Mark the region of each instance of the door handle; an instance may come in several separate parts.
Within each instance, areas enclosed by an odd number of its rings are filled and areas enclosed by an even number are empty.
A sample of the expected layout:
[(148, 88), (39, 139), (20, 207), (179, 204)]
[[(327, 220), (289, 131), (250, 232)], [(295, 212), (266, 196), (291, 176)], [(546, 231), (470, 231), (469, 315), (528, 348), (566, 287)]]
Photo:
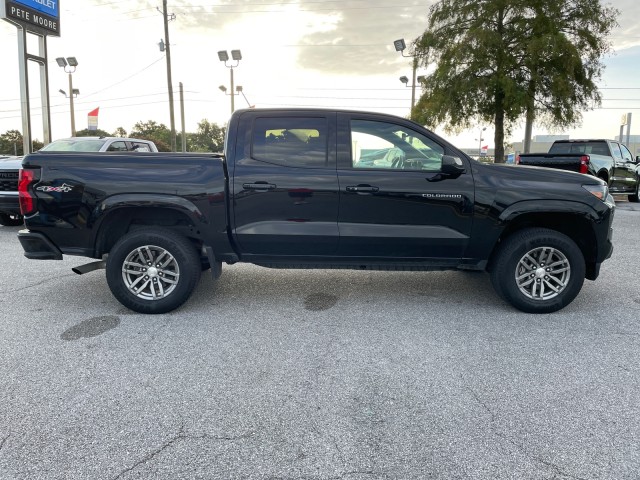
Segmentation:
[(358, 185), (356, 186), (347, 186), (346, 189), (347, 192), (364, 193), (374, 193), (379, 191), (379, 187), (367, 185)]
[(253, 183), (244, 183), (242, 187), (246, 190), (272, 190), (276, 188), (276, 184), (271, 184), (264, 182), (257, 182)]

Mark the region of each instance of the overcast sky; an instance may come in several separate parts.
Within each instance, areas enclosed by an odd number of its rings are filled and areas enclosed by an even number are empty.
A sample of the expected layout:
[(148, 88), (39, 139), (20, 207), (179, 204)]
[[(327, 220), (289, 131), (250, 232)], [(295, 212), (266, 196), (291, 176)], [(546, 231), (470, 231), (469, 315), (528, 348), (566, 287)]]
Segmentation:
[[(234, 70), (235, 85), (241, 85), (249, 103), (261, 107), (319, 106), (371, 110), (405, 116), (409, 113), (411, 90), (400, 83), (400, 75), (411, 77), (411, 61), (394, 50), (392, 41), (404, 37), (408, 44), (424, 30), (430, 1), (408, 0), (235, 0), (169, 0), (169, 12), (176, 15), (169, 25), (176, 108), (176, 129), (181, 129), (177, 91), (179, 82), (184, 84), (186, 131), (195, 131), (199, 120), (206, 119), (223, 124), (230, 114), (230, 97), (219, 90), (218, 85), (230, 86), (229, 70), (218, 59), (217, 50), (241, 49), (243, 58)], [(75, 56), (80, 64), (73, 76), (73, 87), (81, 90), (75, 104), (77, 130), (87, 127), (87, 113), (100, 106), (99, 127), (110, 132), (121, 126), (129, 132), (136, 122), (154, 120), (169, 125), (166, 61), (157, 44), (164, 35), (160, 1), (102, 0), (60, 0), (61, 36), (48, 38), (49, 70), (53, 139), (70, 135), (69, 102), (58, 90), (68, 90), (68, 77), (55, 61), (56, 56)], [(640, 132), (640, 108), (640, 29), (638, 22), (640, 7), (636, 0), (616, 0), (610, 4), (620, 10), (619, 25), (612, 37), (615, 53), (603, 60), (607, 66), (601, 86), (604, 99), (602, 108), (585, 114), (582, 127), (566, 132), (574, 137), (614, 137), (618, 132), (622, 113), (633, 112), (632, 134)], [(0, 133), (21, 127), (18, 58), (16, 27), (0, 20)], [(33, 136), (43, 139), (37, 67), (30, 66)], [(452, 136), (436, 131), (463, 148), (477, 145), (478, 130)], [(483, 142), (493, 148), (492, 130), (489, 125)], [(511, 140), (521, 141), (522, 128), (516, 128)], [(236, 96), (236, 108), (247, 106), (244, 97)], [(37, 54), (37, 43), (31, 38), (29, 52)], [(549, 133), (545, 129), (534, 127), (534, 135)]]

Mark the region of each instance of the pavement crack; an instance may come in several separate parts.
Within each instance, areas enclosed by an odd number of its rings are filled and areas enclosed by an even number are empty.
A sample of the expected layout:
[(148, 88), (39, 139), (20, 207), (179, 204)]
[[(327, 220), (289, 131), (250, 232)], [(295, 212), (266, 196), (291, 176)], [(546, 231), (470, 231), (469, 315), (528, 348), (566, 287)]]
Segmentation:
[(118, 480), (128, 473), (134, 470), (138, 467), (152, 460), (157, 456), (180, 440), (199, 440), (234, 441), (248, 438), (254, 435), (254, 431), (249, 431), (239, 435), (231, 436), (227, 435), (223, 436), (217, 436), (206, 434), (206, 433), (198, 435), (184, 433), (186, 432), (183, 423), (176, 434), (165, 442), (159, 447), (146, 455), (131, 466), (120, 472), (117, 476), (113, 477), (113, 480)]
[(0, 452), (3, 449), (8, 439), (9, 439), (11, 435), (9, 432), (0, 442)]
[(8, 290), (0, 290), (0, 294), (9, 293), (14, 293), (19, 292), (41, 285), (49, 282), (56, 281), (62, 278), (69, 277), (74, 277), (78, 275), (74, 274), (67, 274), (63, 275), (57, 276), (53, 278), (48, 278), (32, 284), (22, 287), (16, 289)]
[(148, 462), (168, 448), (176, 442), (180, 440), (185, 438), (184, 429), (184, 425), (181, 426), (177, 434), (164, 443), (158, 448), (151, 452), (131, 466), (126, 469), (122, 471), (116, 476), (112, 479), (115, 480), (120, 479), (126, 474), (134, 470), (139, 466)]
[(504, 432), (499, 431), (495, 424), (496, 424), (497, 416), (472, 388), (464, 382), (464, 378), (462, 378), (464, 387), (468, 390), (479, 405), (489, 414), (490, 418), (489, 427), (495, 435), (509, 443), (528, 459), (546, 466), (554, 470), (555, 474), (576, 480), (587, 480), (586, 478), (571, 474), (564, 471), (561, 467), (556, 464), (529, 452), (525, 447), (525, 446), (508, 437)]

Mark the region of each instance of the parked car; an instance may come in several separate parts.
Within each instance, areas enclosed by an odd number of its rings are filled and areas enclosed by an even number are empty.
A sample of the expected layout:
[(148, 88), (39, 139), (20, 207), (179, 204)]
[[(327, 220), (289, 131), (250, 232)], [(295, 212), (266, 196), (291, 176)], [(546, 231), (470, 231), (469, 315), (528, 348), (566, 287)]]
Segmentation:
[(340, 268), (364, 270), (466, 270), (487, 271), (498, 295), (522, 311), (545, 314), (565, 307), (578, 295), (585, 279), (596, 280), (601, 265), (612, 253), (612, 227), (615, 205), (605, 182), (595, 177), (560, 171), (478, 163), (432, 132), (409, 120), (384, 114), (316, 109), (245, 109), (233, 113), (226, 133), (224, 157), (213, 154), (152, 154), (142, 155), (38, 152), (24, 157), (19, 194), (27, 228), (18, 235), (28, 259), (62, 259), (64, 255), (78, 255), (99, 260), (76, 268), (76, 274), (106, 267), (106, 280), (114, 296), (125, 306), (140, 313), (167, 313), (184, 303), (194, 290), (203, 268), (211, 267), (214, 279), (220, 277), (222, 263), (247, 262), (270, 268)]
[(592, 139), (590, 140), (558, 140), (553, 143), (548, 154), (531, 153), (519, 155), (516, 159), (516, 164), (530, 166), (538, 166), (573, 171), (594, 176), (606, 181), (612, 194), (627, 194), (630, 202), (640, 202), (639, 194), (640, 182), (640, 156), (635, 158), (625, 145), (616, 141), (600, 139)]
[(0, 155), (0, 225), (7, 226), (17, 226), (23, 224), (23, 218), (20, 212), (18, 198), (18, 184), (19, 170), (21, 167), (22, 157)]
[(91, 152), (158, 152), (157, 148), (153, 141), (131, 138), (109, 137), (71, 137), (56, 140), (43, 147), (40, 151)]

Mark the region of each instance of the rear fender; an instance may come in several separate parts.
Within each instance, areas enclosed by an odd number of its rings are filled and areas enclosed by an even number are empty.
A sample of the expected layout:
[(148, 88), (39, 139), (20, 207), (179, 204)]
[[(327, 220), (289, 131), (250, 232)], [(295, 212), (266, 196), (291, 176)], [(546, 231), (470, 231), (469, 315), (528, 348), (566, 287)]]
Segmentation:
[[(208, 222), (202, 211), (191, 202), (179, 196), (152, 194), (119, 194), (107, 198), (98, 204), (92, 213), (89, 223), (94, 225), (95, 236), (94, 241), (95, 251), (97, 258), (108, 251), (115, 240), (127, 232), (135, 217), (141, 217), (145, 220), (149, 220), (148, 225), (175, 227), (171, 222), (180, 219), (181, 233), (204, 241), (202, 229)], [(146, 217), (139, 210), (148, 210), (150, 217)], [(168, 215), (168, 210), (174, 213)], [(165, 216), (161, 212), (166, 212)], [(166, 219), (167, 224), (163, 224)]]
[(195, 224), (202, 223), (207, 224), (206, 217), (193, 203), (180, 196), (153, 194), (118, 194), (106, 198), (95, 206), (94, 214), (96, 219), (103, 218), (108, 213), (118, 208), (128, 207), (159, 208), (168, 208), (180, 211), (193, 220)]

